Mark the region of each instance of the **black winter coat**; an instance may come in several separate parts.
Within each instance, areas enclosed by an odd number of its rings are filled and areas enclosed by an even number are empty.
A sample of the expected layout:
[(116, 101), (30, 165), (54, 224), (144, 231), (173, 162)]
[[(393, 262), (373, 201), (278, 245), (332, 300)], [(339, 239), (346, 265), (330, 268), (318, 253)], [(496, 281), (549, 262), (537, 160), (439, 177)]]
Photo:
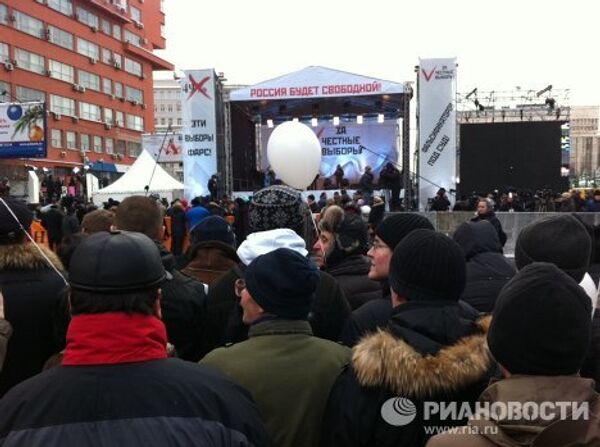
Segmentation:
[(493, 211), (487, 213), (482, 215), (479, 214), (471, 219), (472, 222), (476, 222), (485, 220), (491, 223), (494, 227), (498, 235), (499, 240), (502, 248), (506, 244), (507, 237), (504, 231), (503, 231), (501, 223)]
[[(207, 303), (206, 326), (204, 337), (207, 347), (203, 355), (218, 347), (231, 343), (237, 343), (248, 339), (248, 328), (242, 321), (242, 313), (238, 298), (234, 291), (234, 282), (243, 275), (240, 267), (235, 267), (216, 280), (210, 287)], [(340, 340), (342, 330), (351, 312), (350, 307), (341, 288), (335, 279), (327, 273), (320, 271), (321, 277), (309, 317), (314, 336), (334, 341)]]
[(333, 267), (328, 267), (326, 271), (335, 278), (342, 289), (349, 304), (352, 310), (357, 309), (369, 301), (381, 298), (381, 287), (379, 282), (369, 279), (368, 274), (370, 267), (370, 263), (367, 258), (359, 254), (355, 254), (347, 257), (341, 260)]
[(343, 330), (341, 339), (342, 343), (349, 347), (355, 346), (362, 337), (377, 330), (379, 328), (386, 326), (392, 314), (393, 309), (388, 286), (387, 295), (379, 299), (370, 301), (359, 308), (353, 311)]
[(178, 357), (187, 360), (197, 362), (202, 357), (203, 345), (203, 335), (205, 320), (206, 295), (203, 284), (194, 278), (183, 274), (175, 268), (175, 259), (160, 242), (155, 241), (160, 251), (164, 267), (172, 274), (173, 279), (162, 284), (162, 297), (161, 302), (162, 318), (167, 330), (168, 339), (175, 347)]
[(503, 255), (499, 240), (496, 232), (492, 225), (485, 221), (478, 222), (466, 222), (460, 225), (454, 233), (453, 238), (462, 247), (467, 263), (467, 283), (461, 298), (480, 312), (491, 313), (499, 293), (503, 286), (515, 275), (516, 271)]
[[(27, 243), (11, 245), (0, 245), (0, 289), (4, 297), (5, 317), (13, 327), (13, 335), (9, 342), (4, 367), (0, 375), (0, 396), (4, 395), (10, 388), (22, 381), (40, 372), (48, 358), (64, 348), (65, 340), (59, 336), (65, 334), (60, 327), (61, 317), (66, 318), (66, 301), (61, 299), (66, 286), (60, 277), (52, 270), (34, 245)], [(46, 254), (60, 270), (62, 266), (55, 254), (46, 249)]]
[(47, 231), (49, 240), (54, 241), (60, 242), (62, 238), (62, 224), (64, 216), (62, 212), (57, 208), (59, 207), (52, 206), (48, 211), (42, 214), (41, 218), (41, 222), (43, 226)]
[(268, 446), (270, 442), (259, 413), (248, 392), (223, 375), (208, 367), (175, 359), (161, 359), (152, 361), (102, 366), (61, 366), (53, 368), (17, 386), (0, 401), (0, 443), (4, 446), (63, 446), (67, 447), (98, 446), (158, 447), (192, 445), (227, 447)]
[(580, 371), (580, 375), (583, 377), (594, 379), (596, 391), (600, 391), (600, 309), (596, 308), (594, 312), (592, 323), (592, 337), (588, 351), (583, 365)]
[[(360, 447), (424, 446), (429, 437), (424, 430), (424, 426), (462, 425), (467, 419), (454, 421), (424, 420), (423, 401), (467, 402), (473, 403), (485, 388), (496, 369), (495, 365), (487, 351), (486, 334), (490, 319), (478, 320), (478, 313), (473, 311), (468, 315), (458, 303), (446, 302), (409, 302), (396, 308), (386, 330), (377, 332), (363, 339), (353, 350), (352, 364), (341, 374), (331, 392), (323, 424), (324, 430), (321, 440), (321, 447)], [(382, 417), (382, 406), (387, 400), (398, 397), (408, 398), (415, 405), (416, 413), (415, 419), (409, 425), (397, 426), (388, 424)]]

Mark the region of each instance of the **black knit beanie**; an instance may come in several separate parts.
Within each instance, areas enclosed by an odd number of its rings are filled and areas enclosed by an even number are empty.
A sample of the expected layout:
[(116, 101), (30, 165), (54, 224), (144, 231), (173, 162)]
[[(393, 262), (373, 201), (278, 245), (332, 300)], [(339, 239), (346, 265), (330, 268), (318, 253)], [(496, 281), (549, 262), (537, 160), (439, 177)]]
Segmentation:
[(554, 264), (578, 282), (581, 282), (589, 266), (592, 247), (592, 241), (584, 225), (576, 218), (570, 215), (561, 215), (546, 217), (524, 227), (518, 236), (515, 248), (515, 262), (518, 270), (533, 262), (548, 262)]
[(418, 214), (412, 213), (397, 213), (389, 216), (380, 223), (376, 229), (375, 233), (392, 251), (400, 241), (408, 234), (412, 231), (418, 229), (428, 229), (433, 230), (434, 228), (430, 221), (426, 218)]
[(504, 286), (496, 302), (488, 337), (488, 344), (491, 352), (498, 362), (512, 374), (541, 375), (570, 375), (578, 372), (585, 357), (591, 337), (591, 306), (589, 298), (583, 289), (569, 276), (553, 264), (540, 262), (526, 266)]
[(294, 319), (306, 319), (310, 311), (315, 291), (320, 280), (320, 276), (314, 263), (297, 252), (287, 248), (280, 248), (257, 257), (249, 264), (244, 273), (244, 277), (247, 289), (252, 297), (266, 312), (283, 318)]
[(417, 229), (408, 234), (395, 248), (390, 262), (389, 273), (390, 288), (408, 301), (436, 301), (440, 300), (457, 301), (465, 288), (466, 280), (466, 265), (464, 255), (459, 245), (447, 236), (429, 229)]

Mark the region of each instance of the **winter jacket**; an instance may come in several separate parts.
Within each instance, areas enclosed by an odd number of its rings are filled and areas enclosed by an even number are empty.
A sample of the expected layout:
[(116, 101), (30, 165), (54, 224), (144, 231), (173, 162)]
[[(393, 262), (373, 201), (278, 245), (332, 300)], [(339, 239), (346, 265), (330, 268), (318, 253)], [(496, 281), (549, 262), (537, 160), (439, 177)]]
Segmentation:
[[(338, 379), (331, 392), (325, 416), (323, 433), (320, 446), (341, 447), (423, 446), (429, 437), (424, 430), (423, 401), (437, 401), (474, 402), (486, 386), (496, 367), (487, 350), (486, 334), (490, 319), (476, 320), (478, 313), (467, 315), (457, 302), (409, 302), (396, 307), (387, 328), (365, 337), (353, 349), (352, 364)], [(397, 426), (386, 423), (381, 414), (383, 404), (396, 396), (408, 399), (415, 405), (416, 412), (415, 419), (409, 425)], [(460, 425), (465, 419), (453, 422), (428, 420), (426, 425)]]
[(312, 336), (311, 326), (305, 321), (297, 321), (276, 319), (263, 321), (255, 324), (250, 328), (248, 340), (232, 346), (218, 349), (210, 353), (203, 359), (201, 363), (214, 366), (240, 384), (251, 393), (264, 419), (267, 430), (277, 447), (312, 447), (317, 445), (322, 426), (322, 418), (331, 387), (350, 357), (350, 350), (338, 344)]
[(484, 220), (479, 222), (465, 222), (458, 227), (453, 236), (454, 240), (462, 247), (467, 263), (467, 279), (466, 286), (461, 298), (480, 312), (491, 313), (500, 290), (516, 273), (514, 268), (503, 255), (498, 236), (493, 226)]
[(498, 235), (499, 240), (502, 248), (506, 244), (507, 237), (504, 231), (503, 231), (501, 223), (495, 215), (496, 214), (492, 211), (489, 212), (484, 214), (478, 214), (470, 220), (473, 222), (476, 222), (484, 220), (489, 221), (494, 227)]
[(211, 284), (230, 269), (238, 264), (239, 259), (234, 249), (230, 246), (224, 243), (217, 241), (206, 241), (198, 244), (190, 250), (189, 255), (192, 258), (189, 264), (181, 271), (185, 274), (193, 277), (206, 284)]
[(4, 319), (0, 319), (0, 372), (2, 368), (6, 354), (7, 346), (9, 340), (12, 334), (12, 327), (8, 321)]
[(66, 215), (63, 219), (61, 227), (62, 228), (61, 233), (63, 238), (79, 233), (81, 230), (79, 221), (74, 213)]
[[(44, 364), (49, 357), (63, 349), (65, 341), (60, 339), (59, 316), (67, 312), (64, 306), (67, 302), (61, 299), (66, 286), (56, 272), (49, 267), (46, 261), (35, 246), (29, 243), (9, 245), (0, 245), (0, 287), (4, 297), (5, 319), (11, 323), (14, 332), (7, 348), (4, 366), (0, 375), (0, 396), (4, 395), (14, 385), (40, 372)], [(58, 269), (62, 269), (62, 265), (56, 255), (43, 247), (40, 247)]]
[[(243, 275), (242, 270), (257, 256), (282, 247), (290, 248), (300, 253), (307, 254), (304, 241), (291, 230), (280, 229), (254, 233), (248, 236), (246, 240), (238, 249), (237, 253), (241, 261), (240, 265), (233, 268), (210, 285), (207, 303), (206, 328), (204, 338), (210, 350), (228, 343), (233, 343), (247, 340), (248, 327), (243, 324), (241, 308), (239, 304), (239, 299), (234, 293), (234, 282)], [(311, 311), (308, 318), (315, 336), (334, 341), (338, 341), (345, 323), (350, 314), (350, 307), (339, 285), (332, 276), (324, 272), (320, 272), (321, 279), (317, 288)]]
[(534, 419), (536, 420), (510, 419), (495, 421), (493, 419), (469, 420), (468, 427), (459, 427), (457, 433), (445, 433), (434, 437), (428, 442), (427, 447), (547, 447), (596, 446), (600, 445), (600, 395), (594, 391), (593, 381), (574, 376), (555, 376), (551, 377), (535, 376), (514, 376), (491, 384), (478, 399), (491, 405), (495, 402), (535, 402), (539, 404), (551, 402), (569, 402), (586, 403), (589, 407), (589, 418), (582, 417), (576, 420), (561, 419), (559, 410), (554, 417)]
[(378, 329), (386, 326), (392, 314), (393, 310), (388, 286), (387, 296), (365, 303), (364, 305), (353, 311), (350, 317), (347, 321), (342, 332), (341, 340), (343, 344), (349, 347), (355, 346), (363, 336), (374, 332)]
[(600, 392), (600, 309), (596, 308), (594, 311), (592, 322), (592, 337), (584, 363), (580, 371), (581, 376), (584, 377), (594, 379), (596, 391)]
[[(257, 409), (248, 392), (225, 376), (207, 367), (178, 359), (167, 359), (165, 349), (166, 336), (163, 326), (162, 334), (145, 326), (139, 329), (121, 318), (120, 331), (105, 338), (101, 335), (110, 332), (108, 328), (98, 332), (96, 324), (88, 324), (84, 338), (78, 337), (69, 327), (69, 340), (62, 366), (54, 367), (16, 386), (0, 402), (0, 444), (4, 446), (103, 446), (154, 447), (193, 445), (228, 447), (243, 447), (271, 445)], [(79, 346), (78, 353), (72, 354), (72, 344)], [(107, 314), (95, 314), (105, 318)]]
[(175, 347), (178, 357), (190, 361), (199, 361), (204, 350), (202, 337), (205, 323), (205, 316), (206, 296), (203, 284), (194, 278), (183, 274), (174, 267), (175, 259), (160, 242), (155, 241), (160, 251), (164, 267), (173, 277), (170, 281), (166, 281), (161, 285), (162, 295), (161, 303), (162, 317), (166, 327), (169, 340)]
[(372, 193), (374, 189), (374, 175), (370, 172), (365, 172), (361, 177), (359, 181), (359, 185), (362, 192), (368, 193)]
[(370, 267), (370, 263), (367, 258), (359, 254), (355, 254), (347, 257), (341, 260), (331, 268), (327, 268), (327, 272), (335, 278), (341, 287), (352, 310), (357, 309), (369, 301), (381, 298), (381, 287), (379, 282), (368, 278), (368, 274)]
[(436, 196), (433, 200), (430, 209), (432, 211), (448, 211), (450, 208), (451, 204), (449, 200), (445, 197), (441, 196)]
[(62, 238), (62, 224), (64, 216), (57, 206), (52, 206), (49, 210), (42, 214), (41, 221), (42, 225), (47, 231), (49, 240), (52, 241), (59, 242)]

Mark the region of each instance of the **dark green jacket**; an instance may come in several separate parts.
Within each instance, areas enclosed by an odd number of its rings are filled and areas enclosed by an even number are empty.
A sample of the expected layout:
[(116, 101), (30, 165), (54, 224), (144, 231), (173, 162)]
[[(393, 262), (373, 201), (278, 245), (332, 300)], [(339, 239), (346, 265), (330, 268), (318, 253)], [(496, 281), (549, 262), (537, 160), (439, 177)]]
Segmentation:
[(249, 329), (249, 340), (228, 347), (215, 349), (200, 362), (216, 367), (248, 390), (252, 395), (264, 418), (267, 429), (277, 447), (312, 447), (317, 445), (321, 429), (321, 424), (330, 389), (343, 368), (350, 361), (350, 350), (336, 343), (313, 336), (308, 321), (278, 320), (268, 320), (256, 324)]

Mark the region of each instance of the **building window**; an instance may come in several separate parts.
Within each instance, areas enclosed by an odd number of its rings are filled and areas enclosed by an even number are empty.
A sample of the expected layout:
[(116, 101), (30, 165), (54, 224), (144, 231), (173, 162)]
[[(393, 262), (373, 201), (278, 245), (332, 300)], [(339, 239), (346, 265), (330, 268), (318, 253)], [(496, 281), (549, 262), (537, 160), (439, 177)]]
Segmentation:
[(101, 122), (101, 108), (97, 105), (84, 102), (79, 102), (80, 118), (93, 121)]
[(127, 122), (127, 128), (133, 130), (139, 131), (143, 131), (144, 129), (143, 118), (140, 116), (127, 114), (126, 116)]
[(0, 62), (2, 62), (6, 61), (10, 59), (9, 52), (9, 48), (7, 44), (5, 43), (0, 42)]
[(0, 24), (5, 24), (5, 26), (8, 22), (8, 10), (6, 5), (0, 4)]
[(125, 87), (126, 93), (126, 100), (131, 101), (136, 101), (139, 103), (143, 103), (143, 94), (142, 90), (127, 86)]
[(116, 152), (124, 156), (126, 155), (126, 142), (122, 140), (117, 140), (117, 143)]
[(19, 67), (24, 69), (30, 71), (40, 74), (45, 74), (45, 61), (44, 57), (37, 54), (33, 53), (17, 48), (16, 51), (16, 59)]
[(122, 98), (123, 96), (123, 84), (119, 82), (114, 82), (114, 93), (117, 98)]
[(140, 47), (140, 43), (141, 39), (140, 36), (127, 30), (124, 30), (123, 35), (123, 40), (135, 46)]
[(168, 112), (173, 112), (173, 108), (172, 104), (169, 104), (167, 108)]
[(109, 108), (104, 108), (104, 122), (109, 124), (113, 124), (113, 110)]
[(124, 58), (124, 69), (129, 73), (137, 76), (141, 76), (142, 72), (142, 68), (140, 63), (128, 58)]
[(90, 150), (90, 140), (89, 135), (85, 134), (80, 134), (80, 146), (81, 150), (85, 152), (89, 152)]
[(74, 69), (72, 66), (53, 60), (49, 60), (49, 73), (52, 78), (62, 80), (66, 82), (73, 83), (74, 81)]
[(160, 123), (159, 122), (158, 118), (155, 118), (154, 121), (155, 126), (156, 126)]
[(52, 129), (51, 132), (51, 143), (53, 147), (58, 148), (62, 148), (62, 131), (58, 129)]
[[(0, 80), (0, 91), (5, 91), (9, 92), (11, 91), (10, 86), (7, 82)], [(0, 103), (5, 102), (11, 102), (10, 95), (6, 94), (8, 95), (0, 95)]]
[(15, 28), (21, 31), (36, 37), (40, 38), (45, 37), (45, 32), (43, 22), (37, 19), (22, 13), (18, 11), (14, 11), (15, 21)]
[(171, 126), (172, 126), (173, 122), (173, 118), (168, 118), (168, 125)]
[(70, 33), (59, 28), (55, 27), (51, 25), (48, 25), (49, 39), (50, 42), (70, 50), (73, 50), (73, 35)]
[(101, 22), (101, 28), (103, 32), (104, 33), (110, 36), (111, 36), (112, 32), (112, 27), (110, 21), (106, 20), (107, 19), (102, 19)]
[(109, 49), (103, 48), (102, 49), (102, 62), (106, 64), (112, 65), (113, 60), (112, 59), (112, 53)]
[(45, 102), (45, 92), (21, 86), (16, 86), (16, 96), (19, 100), (24, 102), (29, 101), (36, 101)]
[(132, 157), (138, 157), (141, 152), (141, 143), (137, 142), (130, 141), (128, 142), (129, 150), (129, 156)]
[(162, 126), (166, 125), (166, 121), (165, 118), (162, 118), (160, 119), (161, 123)]
[(50, 95), (50, 108), (51, 112), (57, 113), (62, 115), (75, 116), (75, 101), (69, 98), (56, 95)]
[(86, 9), (79, 6), (76, 9), (77, 13), (77, 17), (78, 21), (87, 25), (94, 28), (99, 29), (99, 21), (97, 16)]
[(136, 22), (141, 23), (142, 21), (142, 19), (141, 10), (135, 7), (131, 6), (130, 7), (130, 14), (132, 19)]
[(181, 104), (179, 103), (177, 103), (176, 108), (176, 109), (179, 113), (181, 110)]
[(182, 120), (181, 118), (177, 118), (177, 125), (181, 126), (182, 124)]
[(71, 131), (66, 131), (66, 145), (67, 149), (77, 150), (76, 139), (76, 133)]
[(83, 86), (92, 90), (96, 91), (100, 91), (100, 78), (98, 75), (82, 70), (78, 70), (78, 83)]
[(100, 56), (99, 46), (91, 42), (81, 38), (78, 38), (77, 43), (77, 52), (82, 55), (98, 60)]
[(73, 9), (72, 0), (47, 0), (47, 5), (51, 8), (66, 15), (73, 16)]
[(94, 152), (98, 153), (102, 153), (102, 138), (99, 136), (93, 136), (93, 146)]
[(117, 53), (113, 53), (112, 57), (114, 66), (117, 68), (121, 68), (122, 66), (122, 59), (121, 55)]
[(111, 138), (105, 138), (105, 152), (108, 154), (113, 154), (114, 152), (114, 140)]
[(115, 111), (115, 124), (121, 127), (124, 127), (124, 116), (123, 112), (119, 111)]
[(109, 95), (112, 95), (112, 80), (107, 78), (103, 78), (103, 92)]
[(113, 27), (112, 34), (114, 38), (120, 41), (121, 39), (121, 28), (119, 25), (113, 24)]

